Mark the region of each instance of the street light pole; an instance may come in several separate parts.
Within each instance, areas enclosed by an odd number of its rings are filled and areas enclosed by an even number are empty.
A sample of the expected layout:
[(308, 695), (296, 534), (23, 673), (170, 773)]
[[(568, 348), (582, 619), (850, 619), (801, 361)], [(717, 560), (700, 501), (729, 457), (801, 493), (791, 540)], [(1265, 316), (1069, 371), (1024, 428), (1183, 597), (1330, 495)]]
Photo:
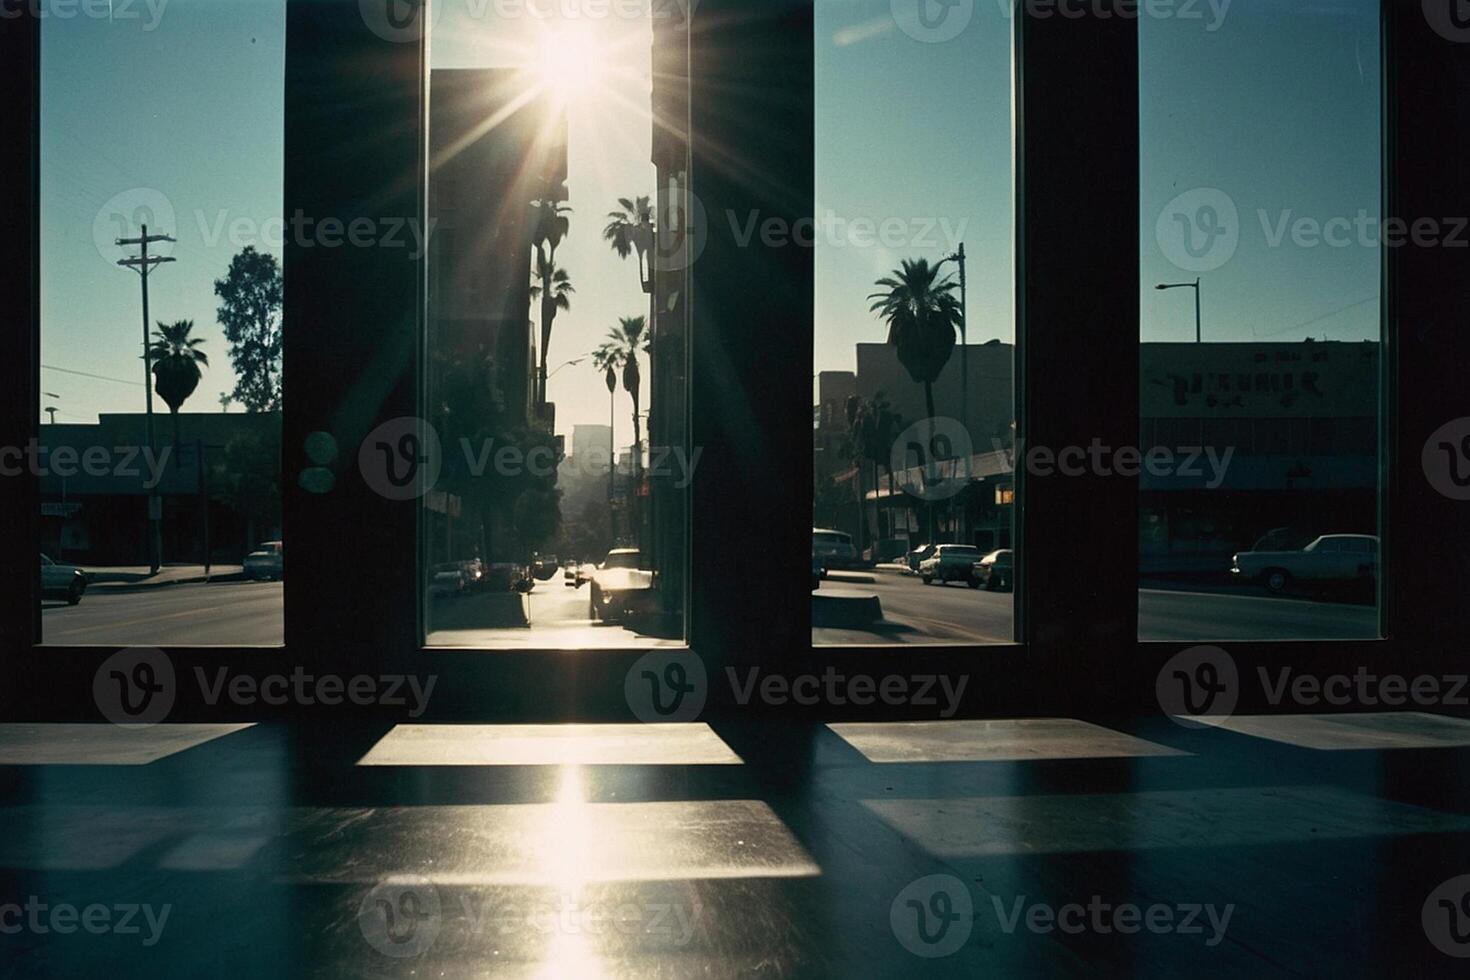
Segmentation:
[[(153, 381), (151, 373), (151, 361), (148, 277), (153, 266), (176, 261), (170, 256), (149, 256), (148, 245), (154, 242), (175, 242), (175, 238), (165, 235), (149, 236), (146, 224), (142, 226), (139, 238), (115, 240), (119, 246), (139, 245), (141, 250), (138, 256), (119, 260), (118, 265), (138, 271), (141, 280), (143, 327), (143, 356), (145, 373), (146, 439), (150, 455), (156, 450), (155, 441), (153, 407)], [(148, 495), (148, 548), (151, 573), (156, 574), (161, 566), (161, 501), (156, 492), (156, 487), (150, 487)]]
[(1193, 283), (1186, 282), (1182, 283), (1161, 283), (1156, 285), (1156, 290), (1165, 290), (1177, 288), (1192, 288), (1195, 292), (1196, 334), (1196, 343), (1202, 343), (1201, 318), (1201, 281), (1198, 277)]

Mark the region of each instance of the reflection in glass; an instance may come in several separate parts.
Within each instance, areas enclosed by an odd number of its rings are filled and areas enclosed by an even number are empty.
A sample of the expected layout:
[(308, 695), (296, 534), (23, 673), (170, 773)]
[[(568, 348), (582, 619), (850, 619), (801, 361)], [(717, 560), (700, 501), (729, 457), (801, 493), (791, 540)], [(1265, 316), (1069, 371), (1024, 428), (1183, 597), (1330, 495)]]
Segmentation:
[(685, 497), (692, 465), (683, 419), (689, 254), (681, 233), (687, 208), (687, 31), (678, 4), (600, 18), (496, 16), (446, 8), (435, 30), (430, 81), (427, 418), (443, 451), (443, 467), (424, 501), (428, 641), (435, 646), (571, 648), (678, 643), (684, 635)]

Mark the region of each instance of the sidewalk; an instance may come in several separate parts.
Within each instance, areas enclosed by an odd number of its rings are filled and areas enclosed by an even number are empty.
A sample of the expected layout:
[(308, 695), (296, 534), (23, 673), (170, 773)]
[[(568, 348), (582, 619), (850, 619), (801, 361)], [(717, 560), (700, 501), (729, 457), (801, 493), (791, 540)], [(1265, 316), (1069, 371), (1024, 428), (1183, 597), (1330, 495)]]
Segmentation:
[(87, 576), (88, 589), (125, 590), (159, 587), (176, 584), (203, 582), (243, 581), (243, 566), (236, 564), (213, 564), (207, 577), (204, 566), (195, 564), (165, 564), (157, 574), (151, 574), (148, 566), (124, 566), (100, 567), (82, 566)]

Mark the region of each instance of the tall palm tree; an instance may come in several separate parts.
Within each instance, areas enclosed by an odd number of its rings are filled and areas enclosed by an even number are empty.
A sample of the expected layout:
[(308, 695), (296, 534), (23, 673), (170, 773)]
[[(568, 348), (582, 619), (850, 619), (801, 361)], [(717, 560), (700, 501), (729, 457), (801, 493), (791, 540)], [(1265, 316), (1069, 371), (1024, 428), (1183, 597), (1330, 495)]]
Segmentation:
[(545, 402), (546, 396), (548, 351), (553, 322), (558, 310), (570, 310), (570, 295), (575, 291), (565, 270), (557, 266), (552, 258), (541, 254), (539, 246), (530, 294), (531, 299), (541, 298), (539, 389), (538, 402)]
[(621, 371), (623, 387), (632, 400), (634, 437), (631, 449), (633, 493), (630, 499), (630, 515), (631, 529), (636, 543), (639, 535), (639, 525), (637, 513), (638, 488), (641, 483), (641, 423), (640, 412), (641, 372), (638, 355), (649, 351), (650, 339), (646, 316), (620, 317), (618, 326), (611, 330), (604, 348), (610, 348)]
[(158, 323), (150, 353), (156, 391), (169, 407), (173, 420), (175, 451), (180, 443), (178, 413), (185, 400), (194, 393), (201, 378), (200, 365), (208, 366), (208, 356), (199, 348), (204, 339), (190, 336), (194, 325), (192, 320), (181, 320), (172, 324)]
[[(887, 343), (895, 346), (897, 357), (913, 381), (923, 384), (929, 431), (923, 462), (927, 472), (932, 472), (935, 410), (932, 386), (952, 354), (963, 314), (959, 300), (954, 294), (959, 284), (950, 277), (938, 278), (939, 267), (924, 259), (902, 260), (900, 268), (874, 283), (881, 289), (867, 297), (874, 301), (870, 310), (879, 314), (889, 325)], [(927, 506), (929, 537), (933, 540), (933, 507)]]
[(622, 355), (619, 348), (610, 343), (605, 343), (592, 353), (593, 366), (604, 373), (604, 380), (609, 393), (610, 413), (610, 447), (608, 500), (612, 500), (616, 462), (615, 439), (615, 412), (614, 401)]
[(647, 257), (652, 253), (656, 239), (654, 208), (648, 196), (640, 196), (633, 199), (618, 198), (619, 210), (608, 213), (608, 222), (603, 231), (603, 236), (617, 255), (624, 259), (636, 252), (638, 259), (638, 272), (642, 289), (649, 294), (653, 291), (652, 270), (646, 266)]

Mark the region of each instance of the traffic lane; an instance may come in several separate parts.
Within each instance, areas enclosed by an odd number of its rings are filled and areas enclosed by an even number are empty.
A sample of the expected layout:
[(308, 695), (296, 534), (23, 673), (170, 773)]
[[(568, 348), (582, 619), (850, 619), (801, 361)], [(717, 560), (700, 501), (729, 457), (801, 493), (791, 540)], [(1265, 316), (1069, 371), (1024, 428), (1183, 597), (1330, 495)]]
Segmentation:
[(1232, 594), (1139, 589), (1139, 634), (1141, 639), (1170, 641), (1320, 639), (1370, 639), (1379, 637), (1377, 608), (1371, 605)]
[(280, 646), (283, 642), (283, 587), (281, 582), (233, 582), (180, 584), (114, 593), (105, 588), (90, 589), (77, 606), (44, 603), (42, 611), (42, 643), (50, 645), (93, 646), (192, 646)]
[[(426, 642), (430, 646), (482, 649), (545, 649), (564, 650), (610, 648), (645, 648), (683, 645), (683, 641), (641, 634), (621, 624), (593, 621), (590, 617), (590, 586), (584, 583), (580, 588), (568, 588), (559, 574), (551, 579), (536, 583), (532, 591), (523, 597), (525, 614), (530, 626), (509, 627), (488, 622), (477, 623), (473, 606), (467, 607), (463, 614), (454, 617), (453, 625), (433, 628)], [(438, 599), (440, 603), (474, 603), (474, 596), (462, 599)]]
[(877, 595), (882, 605), (884, 625), (872, 630), (813, 628), (813, 642), (822, 645), (845, 645), (1014, 643), (1014, 609), (1012, 593), (977, 590), (960, 583), (924, 585), (921, 579), (892, 569), (879, 568), (869, 572), (854, 573), (833, 571), (821, 582), (820, 595), (851, 597)]

